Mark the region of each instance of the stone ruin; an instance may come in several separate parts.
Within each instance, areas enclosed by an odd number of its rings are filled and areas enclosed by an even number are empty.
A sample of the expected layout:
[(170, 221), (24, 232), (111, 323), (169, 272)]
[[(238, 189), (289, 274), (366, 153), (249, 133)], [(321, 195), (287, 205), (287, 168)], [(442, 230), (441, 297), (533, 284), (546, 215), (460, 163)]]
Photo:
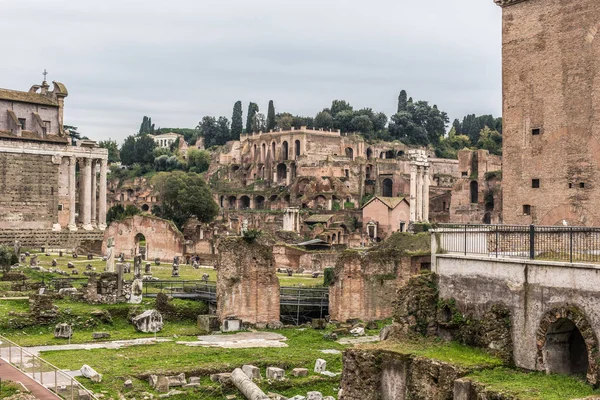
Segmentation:
[(58, 313), (58, 308), (53, 304), (52, 297), (48, 295), (42, 294), (36, 294), (30, 296), (29, 301), (30, 315), (37, 321), (41, 324), (47, 323), (57, 317)]
[(148, 310), (133, 318), (132, 322), (137, 330), (141, 332), (148, 333), (156, 333), (162, 330), (163, 326), (163, 320), (162, 316), (158, 311), (154, 310)]
[(71, 325), (64, 323), (60, 323), (55, 326), (54, 333), (54, 337), (57, 338), (64, 338), (68, 339), (72, 337), (73, 333)]

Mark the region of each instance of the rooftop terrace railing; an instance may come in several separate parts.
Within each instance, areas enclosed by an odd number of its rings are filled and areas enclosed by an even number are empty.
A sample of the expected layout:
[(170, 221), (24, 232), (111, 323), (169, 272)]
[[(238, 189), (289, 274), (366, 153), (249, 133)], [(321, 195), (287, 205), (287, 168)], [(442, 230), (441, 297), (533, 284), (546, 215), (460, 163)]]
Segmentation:
[(500, 258), (516, 258), (547, 261), (555, 261), (573, 263), (595, 263), (600, 262), (600, 227), (539, 226), (499, 225), (482, 225), (440, 224), (434, 232), (438, 238), (438, 253), (455, 253), (479, 255)]

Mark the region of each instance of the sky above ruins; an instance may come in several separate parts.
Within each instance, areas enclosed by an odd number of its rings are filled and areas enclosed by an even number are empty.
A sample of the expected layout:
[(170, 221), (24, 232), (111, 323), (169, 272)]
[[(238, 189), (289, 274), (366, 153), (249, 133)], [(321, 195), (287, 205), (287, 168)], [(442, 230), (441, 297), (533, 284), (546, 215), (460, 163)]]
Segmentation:
[(65, 124), (78, 126), (80, 131), (94, 140), (115, 139), (121, 143), (125, 137), (136, 132), (144, 115), (150, 116), (157, 127), (194, 127), (204, 115), (225, 115), (230, 119), (234, 102), (242, 99), (245, 111), (249, 101), (257, 102), (265, 114), (269, 99), (274, 99), (277, 111), (312, 116), (336, 99), (348, 100), (355, 108), (371, 107), (390, 116), (395, 111), (398, 92), (403, 88), (416, 100), (428, 100), (449, 114), (451, 120), (469, 113), (501, 115), (501, 9), (490, 0), (370, 0), (304, 0), (300, 1), (268, 0), (101, 0), (0, 0), (2, 15), (3, 56), (0, 65), (0, 87), (26, 91), (41, 80), (43, 69), (49, 70), (48, 79), (65, 83), (70, 93), (66, 101)]

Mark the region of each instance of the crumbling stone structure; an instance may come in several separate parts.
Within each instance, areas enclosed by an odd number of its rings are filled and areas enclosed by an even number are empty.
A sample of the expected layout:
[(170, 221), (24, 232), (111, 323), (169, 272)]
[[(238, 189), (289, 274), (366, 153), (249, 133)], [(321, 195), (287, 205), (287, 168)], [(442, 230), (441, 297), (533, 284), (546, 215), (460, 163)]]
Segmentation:
[(329, 296), (329, 311), (332, 320), (341, 321), (357, 318), (365, 321), (386, 319), (393, 315), (393, 302), (397, 289), (405, 284), (411, 276), (417, 273), (422, 269), (430, 269), (430, 261), (428, 239), (428, 235), (424, 234), (415, 236), (396, 233), (389, 241), (363, 254), (353, 251), (347, 251), (340, 256), (336, 265), (333, 280), (330, 285)]
[(128, 257), (133, 257), (141, 253), (140, 242), (145, 240), (145, 247), (143, 253), (146, 260), (153, 260), (157, 258), (164, 261), (171, 260), (175, 257), (184, 255), (185, 240), (183, 234), (176, 228), (172, 222), (154, 216), (142, 215), (137, 215), (121, 221), (116, 221), (105, 231), (102, 254), (106, 254), (107, 250), (108, 238), (114, 238), (114, 243), (113, 251), (116, 254), (124, 254)]
[(600, 61), (597, 56), (600, 46), (597, 36), (600, 4), (597, 0), (582, 0), (575, 3), (558, 0), (535, 1), (525, 0), (494, 0), (503, 10), (503, 194), (503, 218), (505, 223), (527, 225), (531, 224), (546, 225), (561, 224), (595, 226), (600, 223), (600, 211), (596, 205), (600, 196), (597, 171), (600, 167), (600, 116), (596, 110), (600, 97), (597, 76), (600, 69)]
[(280, 287), (275, 268), (272, 250), (270, 246), (256, 242), (249, 242), (242, 238), (233, 238), (222, 239), (219, 245), (219, 254), (217, 266), (217, 313), (221, 321), (229, 317), (236, 317), (248, 324), (266, 324), (280, 320)]

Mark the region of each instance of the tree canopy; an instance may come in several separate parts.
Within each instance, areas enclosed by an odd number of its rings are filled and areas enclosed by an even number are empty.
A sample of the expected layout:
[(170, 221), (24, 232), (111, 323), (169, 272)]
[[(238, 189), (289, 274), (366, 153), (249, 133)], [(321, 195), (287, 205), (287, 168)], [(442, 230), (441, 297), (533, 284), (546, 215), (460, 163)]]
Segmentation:
[(239, 140), (241, 135), (243, 131), (243, 119), (242, 102), (238, 100), (234, 105), (232, 117), (231, 128), (231, 140)]
[(108, 162), (111, 163), (119, 162), (120, 160), (120, 153), (117, 142), (113, 140), (109, 139), (105, 141), (100, 141), (98, 144), (100, 148), (103, 148), (108, 150)]
[(213, 199), (209, 188), (201, 176), (195, 173), (187, 173), (180, 171), (176, 171), (168, 173), (162, 172), (156, 175), (153, 179), (154, 188), (162, 205), (153, 206), (153, 214), (165, 219), (172, 220), (177, 226), (181, 230), (189, 218), (195, 217), (201, 222), (207, 223), (211, 222), (218, 213), (219, 209), (217, 204)]
[(152, 138), (147, 135), (142, 135), (140, 136), (131, 136), (127, 137), (121, 148), (120, 155), (121, 161), (124, 165), (143, 164), (154, 164), (154, 151), (156, 144)]
[(224, 145), (230, 138), (231, 134), (229, 120), (225, 117), (222, 116), (217, 119), (211, 116), (205, 116), (199, 123), (197, 127), (204, 138), (205, 142), (205, 147), (210, 148), (208, 147)]

